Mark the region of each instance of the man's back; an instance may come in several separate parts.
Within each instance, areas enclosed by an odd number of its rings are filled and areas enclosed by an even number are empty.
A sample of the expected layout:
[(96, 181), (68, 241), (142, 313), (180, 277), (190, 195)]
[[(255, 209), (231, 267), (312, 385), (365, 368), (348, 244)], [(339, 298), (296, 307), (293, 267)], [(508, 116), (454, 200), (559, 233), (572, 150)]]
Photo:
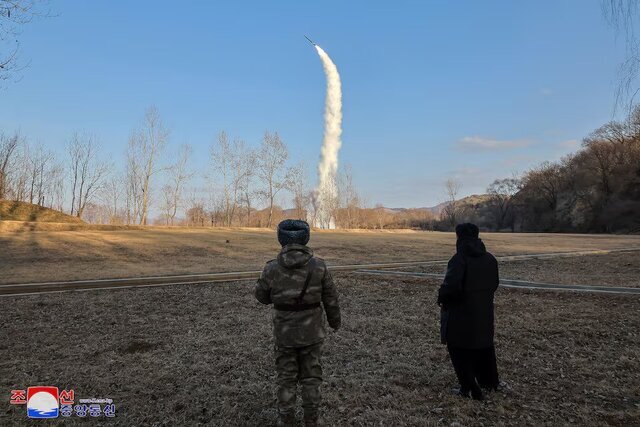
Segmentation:
[(484, 245), (480, 239), (469, 239), (459, 241), (457, 247), (458, 251), (449, 262), (446, 277), (439, 293), (439, 299), (447, 313), (446, 330), (442, 332), (446, 335), (446, 342), (450, 345), (460, 348), (484, 348), (493, 345), (494, 325), (494, 294), (499, 282), (498, 266), (495, 257), (485, 250)]
[(320, 386), (323, 376), (321, 359), (323, 342), (326, 336), (323, 313), (325, 310), (329, 325), (334, 329), (340, 328), (341, 318), (338, 297), (331, 275), (322, 259), (313, 257), (313, 251), (306, 245), (310, 238), (310, 226), (303, 220), (284, 220), (278, 226), (278, 240), (283, 247), (277, 259), (268, 262), (255, 286), (255, 298), (263, 304), (273, 304), (273, 319), (275, 346), (274, 350), (277, 378), (278, 425), (295, 425), (295, 411), (297, 384), (301, 384), (301, 391), (305, 425), (313, 426), (317, 425), (321, 399)]
[[(282, 347), (301, 347), (321, 342), (326, 336), (322, 304), (327, 312), (328, 321), (333, 327), (340, 322), (337, 294), (331, 276), (323, 260), (313, 256), (313, 251), (305, 245), (289, 244), (284, 246), (277, 259), (267, 262), (255, 293), (258, 300), (266, 304), (273, 303), (275, 308), (273, 316), (275, 340)], [(308, 285), (301, 300), (299, 298), (308, 278)]]

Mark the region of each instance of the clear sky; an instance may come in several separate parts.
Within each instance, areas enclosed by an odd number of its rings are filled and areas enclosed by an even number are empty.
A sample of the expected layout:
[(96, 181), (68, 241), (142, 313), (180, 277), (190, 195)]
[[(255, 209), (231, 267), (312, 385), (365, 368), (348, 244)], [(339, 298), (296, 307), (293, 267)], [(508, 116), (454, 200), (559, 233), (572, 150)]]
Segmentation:
[(122, 158), (130, 131), (140, 124), (146, 107), (156, 105), (171, 132), (170, 150), (185, 142), (194, 145), (197, 170), (206, 172), (208, 147), (220, 130), (257, 145), (265, 130), (279, 131), (295, 159), (307, 162), (310, 182), (315, 183), (315, 170), (322, 138), (325, 79), (317, 53), (302, 36), (307, 34), (331, 55), (342, 77), (344, 113), (341, 164), (351, 164), (356, 182), (369, 204), (411, 207), (435, 205), (444, 199), (443, 181), (451, 176), (462, 180), (464, 194), (481, 193), (492, 180), (523, 171), (542, 160), (555, 160), (578, 147), (580, 139), (612, 117), (617, 66), (623, 58), (624, 46), (603, 20), (599, 0), (524, 1), (228, 1), (50, 1), (55, 17), (36, 21), (23, 28), (21, 56), (31, 62), (19, 81), (0, 89), (0, 130), (20, 133), (61, 152), (73, 131), (86, 131), (97, 135), (113, 158)]

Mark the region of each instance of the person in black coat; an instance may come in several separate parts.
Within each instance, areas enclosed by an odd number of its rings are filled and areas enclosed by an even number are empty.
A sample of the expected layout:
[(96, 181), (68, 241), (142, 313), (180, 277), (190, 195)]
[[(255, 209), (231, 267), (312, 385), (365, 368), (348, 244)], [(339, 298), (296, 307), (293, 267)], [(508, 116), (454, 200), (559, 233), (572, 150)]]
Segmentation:
[(483, 243), (479, 238), (479, 230), (476, 225), (469, 223), (456, 225), (456, 254), (450, 259), (444, 280), (439, 290), (437, 301), (441, 308), (441, 343), (446, 344), (455, 372), (460, 383), (459, 395), (483, 400), (482, 388), (497, 391), (499, 384), (494, 344), (494, 295), (499, 283), (499, 275), (497, 262), (494, 256), (487, 252)]

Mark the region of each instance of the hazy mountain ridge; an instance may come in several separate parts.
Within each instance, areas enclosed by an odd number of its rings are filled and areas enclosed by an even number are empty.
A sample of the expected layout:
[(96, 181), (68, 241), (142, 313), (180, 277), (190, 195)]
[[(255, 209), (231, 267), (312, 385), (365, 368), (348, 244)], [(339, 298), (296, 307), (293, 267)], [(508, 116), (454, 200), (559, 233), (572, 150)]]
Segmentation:
[[(443, 202), (433, 206), (429, 207), (407, 208), (399, 207), (389, 208), (385, 207), (386, 211), (391, 214), (396, 213), (405, 212), (409, 210), (416, 211), (423, 211), (431, 213), (435, 216), (439, 216), (447, 205), (449, 202)], [(474, 194), (463, 198), (456, 201), (457, 204), (464, 206), (471, 206), (476, 205), (487, 202), (490, 196), (487, 194), (482, 194), (478, 195)]]

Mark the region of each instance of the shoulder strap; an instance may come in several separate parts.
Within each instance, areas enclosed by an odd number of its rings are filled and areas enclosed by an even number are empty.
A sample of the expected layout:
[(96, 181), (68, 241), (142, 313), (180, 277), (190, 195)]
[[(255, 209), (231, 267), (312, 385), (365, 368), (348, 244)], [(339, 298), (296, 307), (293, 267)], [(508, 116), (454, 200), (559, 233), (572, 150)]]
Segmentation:
[(309, 269), (305, 281), (303, 288), (300, 294), (297, 298), (296, 300), (297, 304), (302, 304), (303, 300), (304, 297), (307, 291), (311, 279), (313, 275), (313, 272), (316, 266), (316, 261), (314, 257), (312, 257), (309, 261), (307, 265)]

